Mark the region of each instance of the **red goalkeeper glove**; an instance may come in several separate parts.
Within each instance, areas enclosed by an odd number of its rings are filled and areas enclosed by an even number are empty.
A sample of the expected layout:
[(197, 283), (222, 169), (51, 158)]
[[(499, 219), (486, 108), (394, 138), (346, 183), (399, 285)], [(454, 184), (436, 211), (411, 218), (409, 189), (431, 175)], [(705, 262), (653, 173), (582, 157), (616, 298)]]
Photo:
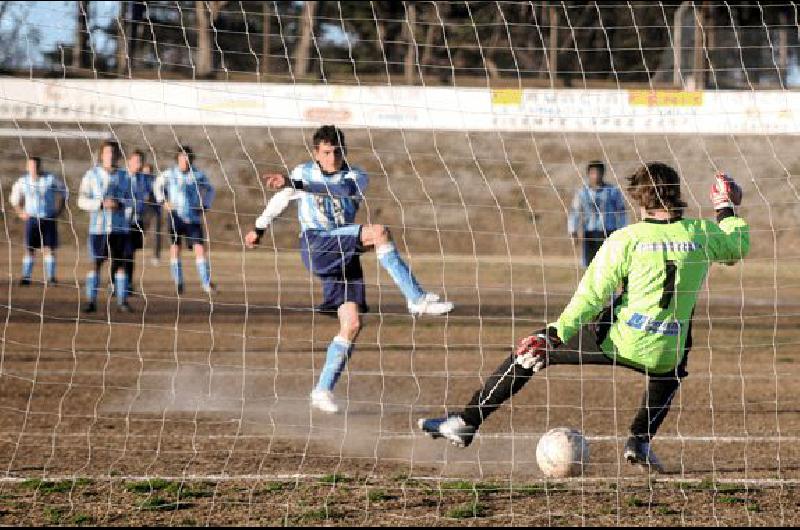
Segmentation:
[(739, 185), (725, 173), (720, 172), (715, 175), (715, 182), (711, 185), (710, 198), (715, 210), (720, 210), (740, 205), (742, 200), (742, 191)]
[(547, 352), (553, 350), (562, 344), (554, 328), (549, 328), (540, 331), (519, 341), (516, 351), (516, 363), (526, 369), (532, 370), (535, 373), (544, 368), (547, 363)]

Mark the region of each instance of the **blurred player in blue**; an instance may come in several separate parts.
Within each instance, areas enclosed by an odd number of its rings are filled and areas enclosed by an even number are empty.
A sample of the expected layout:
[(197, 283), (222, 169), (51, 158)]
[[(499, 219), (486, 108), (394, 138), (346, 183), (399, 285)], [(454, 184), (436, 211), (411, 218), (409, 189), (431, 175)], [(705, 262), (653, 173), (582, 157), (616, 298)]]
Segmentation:
[(56, 259), (55, 252), (58, 247), (58, 231), (56, 218), (62, 213), (69, 194), (62, 179), (52, 174), (42, 171), (40, 157), (28, 157), (26, 165), (27, 173), (19, 178), (13, 185), (10, 197), (10, 202), (19, 218), (25, 222), (24, 239), (25, 253), (23, 257), (21, 285), (30, 286), (36, 248), (42, 250), (45, 276), (45, 283), (56, 284)]
[(280, 191), (273, 196), (262, 215), (255, 223), (255, 228), (246, 235), (246, 245), (251, 248), (258, 244), (267, 226), (294, 200), (298, 201), (301, 255), (305, 266), (322, 280), (324, 301), (316, 310), (338, 313), (340, 331), (328, 347), (326, 360), (318, 384), (311, 394), (312, 407), (328, 413), (336, 413), (339, 409), (333, 399), (333, 390), (353, 351), (353, 344), (361, 328), (361, 313), (367, 310), (364, 280), (359, 256), (374, 246), (380, 264), (389, 274), (406, 298), (408, 309), (413, 314), (443, 315), (453, 310), (453, 303), (440, 301), (438, 296), (423, 290), (395, 247), (387, 226), (355, 224), (355, 218), (368, 184), (368, 177), (364, 171), (347, 163), (344, 133), (332, 125), (326, 125), (316, 131), (313, 138), (314, 160), (297, 166), (288, 177), (281, 174), (269, 174), (264, 177), (268, 187)]
[[(155, 266), (160, 265), (160, 260), (162, 236), (162, 223), (161, 206), (155, 199), (155, 192), (152, 202), (145, 205), (144, 226), (145, 233), (152, 222), (153, 232), (153, 254), (151, 258), (151, 264)], [(150, 182), (150, 186), (154, 191), (154, 173), (152, 164), (148, 163), (144, 163), (142, 167), (142, 172), (147, 180)]]
[(172, 275), (178, 294), (182, 294), (184, 289), (184, 279), (181, 258), (181, 245), (184, 240), (189, 249), (193, 249), (196, 257), (196, 266), (203, 290), (210, 295), (216, 291), (211, 279), (210, 265), (206, 253), (206, 239), (204, 233), (204, 220), (205, 210), (211, 208), (216, 191), (205, 174), (194, 166), (194, 154), (189, 146), (181, 146), (176, 153), (176, 165), (160, 174), (155, 182), (154, 190), (157, 201), (163, 205), (168, 214), (167, 219), (171, 241), (170, 251)]
[(152, 177), (143, 171), (145, 156), (141, 150), (134, 150), (127, 159), (127, 170), (133, 201), (129, 219), (130, 226), (129, 231), (130, 236), (131, 259), (125, 263), (125, 270), (128, 277), (129, 294), (134, 294), (133, 277), (136, 255), (136, 251), (142, 249), (144, 245), (145, 215), (150, 206), (155, 203)]
[(583, 241), (583, 266), (587, 268), (607, 237), (627, 224), (625, 197), (618, 187), (608, 184), (604, 181), (605, 165), (602, 161), (590, 161), (587, 167), (588, 184), (583, 185), (574, 196), (568, 218), (568, 231), (574, 242), (581, 234)]
[(130, 228), (129, 219), (133, 201), (127, 171), (118, 167), (121, 152), (118, 143), (111, 141), (104, 141), (100, 149), (100, 163), (87, 171), (81, 181), (78, 206), (82, 209), (90, 213), (88, 247), (93, 266), (86, 276), (86, 292), (87, 302), (83, 309), (87, 314), (97, 311), (96, 302), (102, 264), (110, 258), (110, 272), (119, 311), (124, 312), (133, 311), (127, 301), (129, 288), (125, 264), (132, 259), (129, 234)]

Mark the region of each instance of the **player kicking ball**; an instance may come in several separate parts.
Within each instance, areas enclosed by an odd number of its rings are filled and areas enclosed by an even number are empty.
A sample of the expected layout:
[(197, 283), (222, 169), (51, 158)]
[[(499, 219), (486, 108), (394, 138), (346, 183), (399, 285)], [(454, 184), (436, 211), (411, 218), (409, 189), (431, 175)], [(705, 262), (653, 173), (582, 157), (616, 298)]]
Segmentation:
[(247, 248), (254, 248), (271, 222), (294, 200), (298, 201), (298, 210), (301, 227), (300, 242), (302, 259), (306, 267), (322, 280), (324, 301), (316, 310), (328, 312), (337, 311), (341, 330), (328, 347), (326, 361), (317, 385), (311, 394), (312, 407), (328, 413), (336, 413), (339, 409), (333, 399), (333, 391), (346, 365), (361, 327), (360, 313), (367, 311), (365, 287), (359, 256), (369, 248), (375, 248), (381, 266), (386, 270), (405, 297), (409, 311), (416, 315), (443, 315), (453, 310), (453, 303), (439, 300), (437, 295), (424, 291), (395, 247), (388, 229), (383, 225), (355, 225), (355, 218), (368, 184), (368, 176), (360, 168), (347, 164), (344, 133), (334, 126), (328, 125), (318, 129), (313, 136), (314, 160), (297, 166), (288, 177), (281, 174), (268, 174), (263, 177), (269, 189), (281, 190), (273, 196), (262, 215), (256, 221), (255, 228), (246, 235)]
[[(647, 386), (624, 449), (624, 458), (631, 463), (662, 472), (661, 464), (649, 445), (668, 412), (673, 398), (686, 372), (687, 358), (691, 345), (691, 322), (697, 298), (712, 262), (732, 263), (743, 258), (749, 251), (749, 225), (733, 209), (741, 203), (741, 189), (726, 174), (717, 174), (711, 189), (711, 199), (717, 214), (717, 223), (701, 219), (684, 219), (679, 176), (671, 167), (657, 162), (644, 165), (629, 177), (628, 193), (640, 207), (642, 221), (616, 231), (605, 241), (584, 275), (573, 297), (556, 322), (519, 342), (515, 352), (501, 364), (462, 412), (444, 418), (419, 420), (419, 428), (434, 438), (443, 438), (460, 447), (468, 446), (483, 422), (526, 384), (535, 373), (552, 365), (617, 365), (640, 372), (647, 377)], [(622, 291), (610, 308), (602, 308), (620, 286)]]

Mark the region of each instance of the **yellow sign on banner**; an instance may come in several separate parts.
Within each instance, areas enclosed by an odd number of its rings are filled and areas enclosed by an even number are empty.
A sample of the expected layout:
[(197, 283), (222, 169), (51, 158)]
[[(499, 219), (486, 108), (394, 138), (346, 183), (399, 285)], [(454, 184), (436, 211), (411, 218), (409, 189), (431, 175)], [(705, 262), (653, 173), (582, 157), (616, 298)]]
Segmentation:
[(519, 106), (522, 102), (522, 90), (516, 89), (497, 89), (492, 91), (492, 105), (514, 105)]
[(649, 91), (645, 90), (628, 90), (628, 101), (631, 106), (662, 107), (699, 107), (703, 105), (703, 92), (699, 91), (695, 92), (664, 90)]

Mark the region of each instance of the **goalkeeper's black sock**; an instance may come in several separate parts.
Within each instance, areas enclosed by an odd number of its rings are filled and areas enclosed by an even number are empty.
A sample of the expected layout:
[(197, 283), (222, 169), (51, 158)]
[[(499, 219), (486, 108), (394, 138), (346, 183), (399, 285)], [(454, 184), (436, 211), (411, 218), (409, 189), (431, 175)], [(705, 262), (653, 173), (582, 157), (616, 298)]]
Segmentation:
[(519, 391), (530, 379), (533, 375), (533, 371), (516, 364), (516, 355), (512, 354), (497, 368), (492, 376), (488, 379), (483, 388), (474, 394), (470, 402), (461, 414), (462, 419), (468, 424), (477, 428), (496, 410), (506, 401)]
[(672, 400), (680, 385), (680, 379), (674, 376), (650, 376), (648, 380), (640, 406), (631, 426), (631, 434), (636, 437), (639, 441), (649, 443), (660, 427), (669, 412)]

